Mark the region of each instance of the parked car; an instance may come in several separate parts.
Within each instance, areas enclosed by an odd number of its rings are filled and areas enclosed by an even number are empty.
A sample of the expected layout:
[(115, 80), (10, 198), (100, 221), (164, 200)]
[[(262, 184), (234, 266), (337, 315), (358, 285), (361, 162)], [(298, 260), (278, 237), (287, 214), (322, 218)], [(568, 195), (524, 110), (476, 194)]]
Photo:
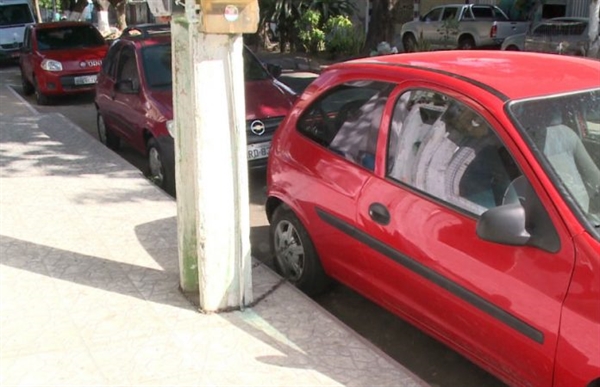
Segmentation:
[(400, 35), (405, 52), (419, 51), (419, 45), (425, 45), (429, 48), (436, 49), (472, 49), (484, 47), (499, 47), (504, 39), (512, 35), (525, 32), (530, 23), (522, 21), (511, 21), (499, 7), (488, 5), (460, 4), (449, 4), (435, 7), (417, 20), (402, 24)]
[[(112, 44), (105, 59), (98, 80), (95, 101), (97, 112), (98, 135), (102, 142), (112, 149), (118, 149), (123, 139), (137, 151), (148, 157), (148, 174), (151, 180), (171, 194), (175, 194), (172, 84), (171, 37), (168, 25), (143, 25), (129, 28), (124, 31), (123, 36)], [(243, 49), (245, 78), (248, 161), (250, 169), (265, 168), (273, 134), (291, 107), (296, 97), (294, 92), (274, 77), (282, 71), (280, 67), (270, 67), (270, 72), (247, 47)]]
[(266, 214), (270, 223), (271, 249), (278, 272), (310, 296), (328, 290), (332, 279), (347, 285), (458, 351), (511, 386), (549, 386), (594, 387), (600, 384), (600, 76), (600, 62), (558, 55), (475, 50), (404, 54), (354, 60), (329, 66), (306, 90), (275, 134), (268, 162)]
[(589, 26), (589, 19), (580, 17), (560, 17), (549, 19), (539, 23), (525, 33), (512, 36), (506, 39), (502, 44), (501, 50), (524, 51), (543, 52), (576, 56), (588, 56), (589, 40), (588, 34)]
[(35, 23), (35, 18), (29, 0), (0, 0), (0, 61), (6, 61), (18, 59), (23, 42), (24, 31), (26, 26)]
[(29, 25), (25, 31), (24, 42), (19, 60), (23, 92), (27, 95), (34, 93), (38, 104), (43, 105), (48, 104), (51, 97), (81, 93), (89, 93), (94, 91), (99, 70), (108, 48), (107, 44), (102, 36), (95, 26), (86, 22), (70, 22), (52, 22)]

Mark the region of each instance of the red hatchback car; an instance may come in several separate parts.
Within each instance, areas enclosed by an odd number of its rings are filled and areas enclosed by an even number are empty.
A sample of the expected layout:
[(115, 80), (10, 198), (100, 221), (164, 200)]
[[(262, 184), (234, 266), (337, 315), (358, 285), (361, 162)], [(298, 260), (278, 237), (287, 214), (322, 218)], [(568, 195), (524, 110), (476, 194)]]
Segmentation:
[[(151, 180), (171, 194), (175, 193), (173, 124), (171, 46), (171, 37), (168, 25), (138, 25), (125, 30), (121, 38), (112, 44), (106, 57), (98, 81), (95, 100), (97, 111), (98, 133), (100, 140), (112, 149), (118, 149), (122, 138), (135, 149), (148, 157), (149, 175)], [(265, 168), (273, 134), (291, 107), (296, 97), (293, 91), (274, 77), (275, 67), (271, 72), (245, 47), (244, 58), (248, 158), (249, 168)]]
[(309, 295), (324, 291), (332, 278), (351, 287), (460, 352), (512, 386), (600, 387), (600, 62), (578, 58), (540, 54), (493, 51), (450, 51), (398, 55), (361, 59), (331, 66), (307, 88), (275, 135), (269, 157), (267, 215), (270, 222), (271, 246), (278, 271)]
[(24, 40), (19, 62), (21, 73), (23, 92), (27, 95), (35, 92), (37, 104), (43, 105), (48, 103), (51, 96), (55, 96), (94, 91), (98, 73), (108, 48), (106, 41), (99, 32), (91, 23), (83, 22), (54, 22), (29, 25), (24, 32)]

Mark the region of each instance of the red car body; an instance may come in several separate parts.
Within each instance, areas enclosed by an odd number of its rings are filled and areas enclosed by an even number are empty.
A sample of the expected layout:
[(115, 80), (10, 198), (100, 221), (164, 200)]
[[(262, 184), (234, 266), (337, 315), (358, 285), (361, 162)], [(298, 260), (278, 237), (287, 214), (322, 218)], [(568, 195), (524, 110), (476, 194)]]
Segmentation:
[[(120, 140), (124, 140), (137, 151), (149, 157), (149, 177), (168, 192), (175, 193), (174, 172), (174, 142), (168, 128), (173, 119), (171, 59), (171, 38), (168, 25), (144, 25), (133, 27), (111, 46), (98, 79), (95, 102), (98, 114), (100, 140), (114, 149)], [(251, 52), (244, 48), (247, 133), (249, 168), (265, 168), (272, 135), (291, 107), (296, 96), (293, 91), (273, 77)], [(128, 77), (135, 79), (135, 90), (123, 89), (121, 85)], [(133, 69), (122, 71), (121, 68), (127, 57), (131, 57), (134, 63)], [(164, 62), (157, 61), (164, 56)]]
[(102, 60), (107, 52), (108, 46), (103, 37), (91, 23), (83, 22), (52, 22), (35, 24), (27, 27), (24, 34), (24, 42), (19, 61), (24, 94), (30, 94), (35, 92), (38, 104), (44, 104), (48, 102), (48, 97), (80, 93), (91, 92), (95, 90), (97, 75), (101, 68)]
[[(267, 215), (271, 224), (271, 241), (277, 269), (303, 290), (310, 293), (322, 292), (328, 276), (344, 283), (453, 348), (512, 386), (540, 386), (595, 387), (600, 385), (600, 212), (600, 112), (600, 62), (539, 54), (480, 51), (451, 51), (398, 55), (361, 59), (330, 66), (301, 96), (275, 136), (269, 157)], [(432, 152), (425, 151), (447, 113), (457, 105), (471, 114), (463, 123), (486, 135), (494, 134), (494, 151), (479, 152), (485, 156), (497, 150), (510, 158), (515, 180), (505, 180), (501, 202), (484, 205), (438, 193), (459, 190), (462, 180), (440, 186), (460, 151), (477, 147), (459, 145), (445, 146), (451, 120), (443, 121), (447, 131)], [(363, 88), (373, 82), (386, 93), (381, 105), (362, 110), (352, 123), (378, 109), (376, 120), (369, 116), (367, 127), (377, 132), (370, 157), (352, 158), (347, 155), (359, 135), (355, 133), (335, 148), (336, 137), (322, 135), (339, 114), (333, 107), (346, 88)], [(581, 180), (588, 191), (580, 196), (553, 156), (546, 157), (554, 131), (567, 127), (581, 134), (577, 141), (570, 132), (559, 132), (587, 153), (587, 176)], [(536, 149), (534, 126), (549, 117), (540, 117), (525, 125), (525, 116), (535, 105), (547, 106), (547, 116), (561, 109), (562, 124), (549, 123), (543, 145)], [(516, 181), (528, 181), (527, 190), (520, 191), (518, 199), (508, 199)], [(465, 157), (453, 173), (466, 175), (473, 157)], [(447, 153), (449, 161), (433, 166), (433, 159)], [(426, 132), (433, 137), (407, 133), (411, 126)], [(430, 174), (412, 174), (422, 163)], [(413, 119), (405, 106), (419, 107)], [(487, 181), (481, 174), (471, 185)], [(584, 104), (588, 107), (583, 116), (578, 109)], [(398, 158), (404, 148), (409, 156)], [(427, 163), (423, 162), (426, 152), (431, 156)], [(430, 178), (432, 185), (418, 183)], [(491, 184), (503, 181), (497, 175)], [(574, 98), (585, 94), (590, 100)], [(398, 121), (400, 137), (395, 136)]]

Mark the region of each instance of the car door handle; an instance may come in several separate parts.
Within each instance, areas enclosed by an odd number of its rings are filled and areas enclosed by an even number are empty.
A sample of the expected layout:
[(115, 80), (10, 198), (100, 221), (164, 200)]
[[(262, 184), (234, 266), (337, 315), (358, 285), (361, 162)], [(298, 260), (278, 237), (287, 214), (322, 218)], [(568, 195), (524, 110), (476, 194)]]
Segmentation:
[(369, 216), (377, 223), (384, 225), (388, 225), (390, 222), (390, 214), (388, 210), (385, 206), (380, 203), (372, 203), (369, 207)]

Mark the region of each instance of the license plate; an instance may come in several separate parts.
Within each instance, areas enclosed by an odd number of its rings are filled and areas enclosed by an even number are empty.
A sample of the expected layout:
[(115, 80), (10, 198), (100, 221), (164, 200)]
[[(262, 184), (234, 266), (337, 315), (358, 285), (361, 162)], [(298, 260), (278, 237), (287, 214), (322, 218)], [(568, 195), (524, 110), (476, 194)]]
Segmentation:
[(90, 75), (86, 76), (75, 77), (73, 82), (77, 85), (83, 85), (92, 84), (96, 83), (97, 79), (97, 76), (95, 75)]
[(247, 147), (248, 160), (253, 160), (260, 159), (268, 157), (269, 151), (271, 144), (270, 142), (263, 142), (265, 143), (249, 144)]

